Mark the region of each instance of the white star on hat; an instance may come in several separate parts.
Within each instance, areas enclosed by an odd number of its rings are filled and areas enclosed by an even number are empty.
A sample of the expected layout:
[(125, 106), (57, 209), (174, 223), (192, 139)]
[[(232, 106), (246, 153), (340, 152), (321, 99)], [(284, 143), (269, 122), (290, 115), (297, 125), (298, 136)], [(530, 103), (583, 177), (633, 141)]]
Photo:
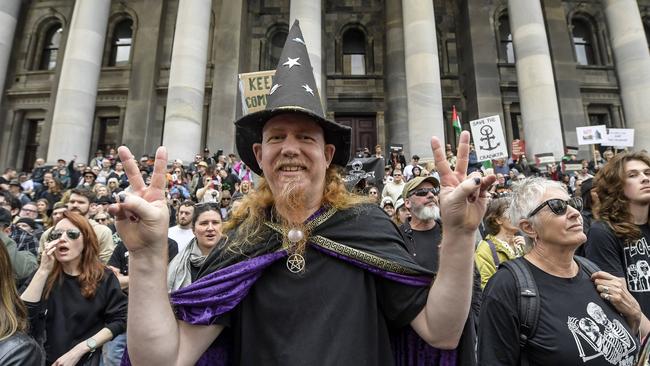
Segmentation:
[(305, 43), (301, 38), (297, 37), (293, 39), (292, 40), (294, 41), (302, 44), (305, 45)]
[(274, 84), (270, 90), (269, 95), (271, 95), (282, 85), (280, 84)]
[(313, 90), (308, 86), (310, 85), (305, 84), (301, 86), (305, 89), (306, 92), (312, 94), (310, 95), (314, 96)]
[(302, 65), (297, 61), (300, 59), (299, 57), (294, 59), (287, 57), (288, 58), (287, 62), (283, 63), (283, 66), (287, 66), (290, 68), (294, 66), (298, 66)]

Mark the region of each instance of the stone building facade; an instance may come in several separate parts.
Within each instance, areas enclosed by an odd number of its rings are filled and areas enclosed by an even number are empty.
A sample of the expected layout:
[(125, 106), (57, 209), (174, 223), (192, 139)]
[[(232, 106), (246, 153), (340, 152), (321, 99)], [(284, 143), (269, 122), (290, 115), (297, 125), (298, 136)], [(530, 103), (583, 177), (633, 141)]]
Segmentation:
[[(600, 124), (636, 129), (635, 148), (650, 148), (650, 57), (647, 40), (650, 29), (650, 0), (175, 0), (3, 0), (0, 4), (0, 166), (29, 170), (36, 157), (88, 160), (96, 150), (127, 144), (136, 154), (152, 153), (161, 142), (170, 148), (170, 158), (190, 159), (204, 147), (234, 151), (234, 121), (241, 112), (237, 74), (275, 68), (291, 22), (299, 18), (328, 116), (353, 127), (353, 148), (403, 144), (406, 154), (429, 156), (428, 135), (442, 135), (455, 146), (451, 117), (452, 105), (458, 110), (466, 130), (469, 120), (499, 114), (508, 139), (524, 139), (528, 154), (554, 152), (559, 158), (565, 145), (577, 145), (575, 127)], [(588, 155), (587, 145), (580, 152)]]

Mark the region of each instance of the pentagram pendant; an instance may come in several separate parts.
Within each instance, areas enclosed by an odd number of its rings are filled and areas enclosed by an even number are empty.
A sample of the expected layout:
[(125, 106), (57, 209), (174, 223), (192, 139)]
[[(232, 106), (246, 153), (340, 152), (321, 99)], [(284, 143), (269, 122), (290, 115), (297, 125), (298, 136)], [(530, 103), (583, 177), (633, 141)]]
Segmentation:
[(294, 253), (289, 256), (286, 263), (287, 267), (289, 271), (295, 274), (303, 272), (305, 267), (305, 260), (303, 256), (297, 253)]

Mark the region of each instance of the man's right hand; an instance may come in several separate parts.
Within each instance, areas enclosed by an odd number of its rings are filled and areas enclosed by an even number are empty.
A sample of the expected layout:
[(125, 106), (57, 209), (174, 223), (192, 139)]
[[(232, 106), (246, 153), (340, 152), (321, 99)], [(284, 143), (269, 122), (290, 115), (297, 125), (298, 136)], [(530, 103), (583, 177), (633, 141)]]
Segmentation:
[(118, 203), (111, 205), (108, 211), (116, 217), (115, 225), (120, 236), (131, 255), (138, 255), (144, 252), (162, 254), (167, 244), (167, 235), (169, 219), (169, 214), (165, 197), (167, 154), (165, 147), (159, 147), (156, 153), (153, 173), (151, 179), (151, 183), (148, 187), (144, 182), (135, 158), (127, 147), (121, 145), (118, 149), (118, 154), (124, 166), (130, 185), (130, 190), (119, 195), (120, 199)]

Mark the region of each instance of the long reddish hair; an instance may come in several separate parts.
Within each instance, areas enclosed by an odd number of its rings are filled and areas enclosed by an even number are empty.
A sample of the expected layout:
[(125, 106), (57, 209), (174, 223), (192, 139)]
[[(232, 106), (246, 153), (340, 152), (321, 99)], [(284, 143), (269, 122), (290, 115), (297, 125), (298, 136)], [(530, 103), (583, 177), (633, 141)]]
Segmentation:
[[(83, 237), (83, 247), (79, 264), (80, 274), (77, 278), (80, 285), (82, 296), (88, 299), (94, 297), (97, 287), (101, 280), (104, 274), (104, 266), (99, 259), (99, 246), (98, 239), (93, 229), (88, 220), (83, 216), (75, 212), (67, 211), (63, 213), (63, 218), (69, 220), (81, 233)], [(53, 270), (48, 277), (45, 288), (44, 297), (47, 298), (54, 286), (61, 277), (62, 267), (58, 261), (55, 261)]]
[(3, 243), (0, 247), (0, 341), (5, 340), (17, 332), (23, 332), (27, 330), (28, 326), (27, 316), (27, 311), (23, 302), (20, 298), (16, 289), (13, 270), (8, 251)]

